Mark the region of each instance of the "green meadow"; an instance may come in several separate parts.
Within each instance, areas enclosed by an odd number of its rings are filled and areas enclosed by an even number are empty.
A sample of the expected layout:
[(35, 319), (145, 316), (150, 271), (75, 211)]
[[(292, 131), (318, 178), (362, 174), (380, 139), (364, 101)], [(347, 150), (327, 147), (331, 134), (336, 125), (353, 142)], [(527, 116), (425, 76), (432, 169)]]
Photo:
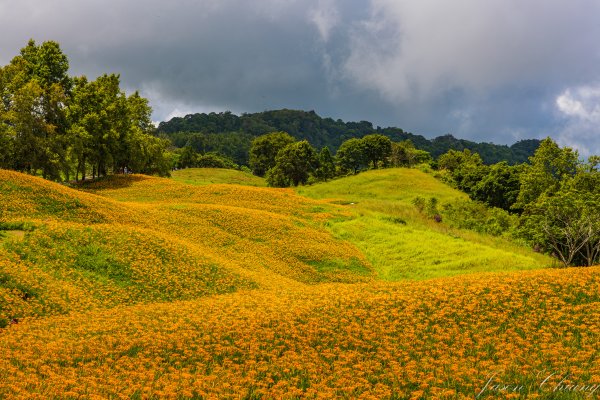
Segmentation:
[(236, 170), (219, 168), (188, 168), (177, 170), (172, 172), (172, 179), (178, 182), (194, 185), (203, 185), (218, 184), (222, 183), (227, 184), (233, 184), (249, 186), (264, 187), (266, 186), (265, 180), (250, 173)]
[(441, 182), (430, 174), (416, 169), (395, 168), (391, 169), (373, 170), (331, 181), (297, 188), (297, 194), (316, 199), (326, 199), (352, 212), (351, 218), (333, 220), (327, 223), (331, 232), (337, 237), (355, 244), (365, 255), (375, 268), (380, 278), (393, 281), (405, 279), (424, 279), (470, 273), (536, 269), (551, 265), (552, 259), (505, 239), (449, 227), (444, 222), (438, 223), (419, 213), (412, 201), (417, 197), (429, 198), (436, 197), (441, 205), (454, 201), (468, 199), (467, 195)]

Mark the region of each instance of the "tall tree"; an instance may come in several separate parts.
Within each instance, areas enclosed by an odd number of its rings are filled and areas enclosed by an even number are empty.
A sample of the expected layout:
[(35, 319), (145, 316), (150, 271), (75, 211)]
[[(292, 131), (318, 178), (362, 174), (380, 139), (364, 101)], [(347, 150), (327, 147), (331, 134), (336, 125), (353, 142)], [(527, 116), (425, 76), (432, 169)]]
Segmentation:
[(284, 186), (304, 184), (308, 181), (309, 176), (317, 170), (318, 166), (318, 162), (317, 155), (313, 147), (306, 140), (289, 144), (277, 153), (275, 166), (267, 172), (267, 182), (272, 186)]
[(5, 138), (12, 136), (14, 168), (32, 173), (41, 172), (44, 177), (57, 180), (61, 180), (61, 171), (68, 179), (69, 169), (67, 155), (68, 140), (67, 136), (67, 126), (64, 110), (67, 102), (71, 82), (67, 73), (69, 65), (67, 59), (56, 42), (48, 41), (39, 46), (31, 39), (25, 48), (2, 69), (1, 76), (2, 105), (0, 112)]
[(416, 149), (412, 141), (410, 140), (404, 140), (406, 141), (392, 143), (392, 150), (390, 160), (391, 165), (397, 167), (406, 167), (410, 168), (417, 164), (426, 163), (430, 163), (432, 160), (431, 156), (427, 151)]
[(346, 173), (350, 171), (356, 174), (361, 169), (367, 166), (369, 161), (366, 154), (364, 140), (353, 138), (342, 143), (336, 154), (337, 163), (341, 171)]
[(285, 132), (274, 132), (260, 136), (253, 140), (250, 150), (250, 166), (254, 174), (260, 176), (264, 176), (268, 170), (274, 167), (276, 163), (276, 157), (279, 151), (295, 141), (294, 138)]
[(600, 261), (598, 258), (600, 254), (600, 221), (598, 217), (600, 213), (600, 201), (598, 196), (591, 196), (587, 193), (574, 190), (565, 187), (553, 195), (543, 194), (533, 203), (528, 206), (522, 218), (521, 232), (528, 239), (543, 250), (551, 253), (561, 261), (565, 267), (572, 265), (592, 265)]
[(129, 138), (131, 142), (130, 149), (130, 158), (124, 170), (134, 173), (139, 173), (163, 176), (170, 176), (170, 172), (174, 164), (171, 154), (168, 150), (170, 143), (168, 140), (137, 132), (133, 132)]
[(179, 157), (177, 165), (178, 168), (187, 168), (196, 167), (197, 164), (198, 154), (191, 145), (187, 145), (179, 150)]
[(148, 103), (148, 100), (140, 96), (137, 91), (128, 97), (120, 96), (118, 101), (125, 104), (120, 105), (119, 110), (121, 114), (115, 122), (117, 129), (117, 143), (114, 150), (113, 159), (113, 171), (117, 171), (136, 170), (140, 172), (144, 170), (144, 166), (149, 160), (148, 153), (143, 151), (144, 145), (148, 145), (148, 138), (155, 129), (151, 121), (151, 109)]
[(451, 177), (450, 183), (469, 194), (473, 193), (475, 187), (478, 183), (488, 173), (488, 167), (484, 165), (482, 160), (478, 153), (472, 153), (470, 150), (466, 149), (462, 151), (450, 150), (438, 158), (438, 168), (447, 171)]
[(105, 176), (115, 160), (114, 156), (118, 153), (119, 140), (124, 135), (123, 131), (129, 129), (128, 121), (127, 102), (126, 98), (119, 88), (119, 75), (108, 75), (104, 74), (94, 81), (88, 82), (85, 77), (78, 79), (74, 91), (74, 99), (69, 112), (73, 132), (79, 135), (78, 139), (85, 142), (83, 146), (78, 148), (83, 149), (82, 154), (78, 154), (78, 165), (82, 170), (82, 177), (86, 175), (86, 163), (91, 163), (93, 176)]
[(9, 74), (7, 70), (9, 66), (5, 67), (0, 67), (0, 168), (14, 168), (14, 141), (15, 135), (14, 126), (11, 122), (10, 119), (9, 111), (11, 107), (11, 99), (12, 95), (10, 89)]
[(464, 151), (450, 150), (446, 153), (441, 155), (438, 159), (438, 168), (447, 170), (452, 173), (466, 166), (478, 166), (484, 164), (480, 157), (478, 153), (474, 153), (467, 149), (462, 150)]
[(14, 127), (15, 137), (15, 148), (14, 161), (15, 167), (19, 170), (34, 174), (42, 167), (44, 167), (44, 160), (47, 153), (46, 144), (46, 139), (51, 132), (52, 127), (46, 124), (43, 113), (41, 99), (42, 89), (36, 81), (30, 81), (18, 89), (13, 96), (9, 113), (10, 124)]
[(575, 175), (578, 167), (578, 152), (567, 147), (562, 149), (549, 137), (542, 141), (535, 153), (530, 159), (530, 165), (526, 166), (521, 175), (520, 182), (520, 189), (515, 206), (516, 207), (523, 209), (529, 204), (535, 202), (543, 193), (550, 194), (557, 191), (560, 187), (561, 181)]
[(26, 73), (29, 79), (36, 79), (43, 88), (49, 88), (53, 85), (58, 85), (68, 91), (71, 83), (68, 74), (69, 64), (67, 56), (63, 53), (58, 43), (53, 41), (47, 41), (38, 46), (34, 40), (30, 40), (25, 48), (21, 49), (20, 56), (25, 62), (26, 69)]
[[(0, 168), (9, 169), (13, 167), (12, 159), (14, 150), (13, 145), (14, 141), (12, 136), (7, 125), (0, 122)], [(0, 117), (1, 119), (1, 112)]]
[(506, 162), (501, 162), (490, 166), (487, 174), (482, 177), (474, 186), (470, 194), (472, 199), (484, 202), (488, 205), (510, 211), (515, 203), (520, 189), (520, 174), (524, 167), (522, 165), (516, 166), (511, 166)]
[(392, 142), (388, 137), (378, 134), (371, 134), (363, 137), (362, 139), (367, 162), (371, 163), (376, 170), (380, 165), (384, 167), (387, 166), (388, 159), (392, 152)]
[(334, 161), (330, 151), (328, 147), (323, 147), (318, 155), (318, 162), (319, 166), (315, 172), (315, 177), (319, 180), (327, 180), (331, 179), (335, 176), (336, 170)]

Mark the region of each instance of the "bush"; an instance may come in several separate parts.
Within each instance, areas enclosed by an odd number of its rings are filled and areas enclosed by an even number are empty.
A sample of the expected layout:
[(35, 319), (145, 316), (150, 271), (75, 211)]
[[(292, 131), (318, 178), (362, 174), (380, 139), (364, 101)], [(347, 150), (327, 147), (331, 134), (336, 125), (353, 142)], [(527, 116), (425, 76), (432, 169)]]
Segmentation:
[(458, 228), (471, 230), (496, 236), (508, 235), (512, 235), (513, 228), (517, 225), (518, 219), (504, 210), (497, 208), (489, 208), (484, 203), (466, 200), (456, 201), (456, 202), (444, 205), (443, 214), (447, 223), (451, 226)]
[(427, 215), (433, 218), (435, 215), (439, 214), (437, 207), (438, 203), (438, 199), (434, 197), (431, 197), (427, 203), (426, 210)]
[(236, 169), (240, 168), (232, 160), (222, 155), (215, 153), (208, 153), (198, 156), (196, 162), (196, 166), (200, 168), (215, 168)]
[(282, 169), (276, 166), (267, 171), (265, 178), (269, 186), (274, 187), (288, 187), (292, 185), (292, 183), (288, 176), (287, 177)]
[(438, 199), (435, 197), (431, 197), (427, 202), (423, 197), (417, 196), (413, 201), (413, 203), (420, 213), (425, 213), (427, 217), (428, 217), (439, 223), (442, 221), (442, 217), (438, 209)]
[(415, 197), (412, 202), (418, 210), (418, 211), (422, 213), (424, 211), (425, 207), (425, 199), (419, 196)]

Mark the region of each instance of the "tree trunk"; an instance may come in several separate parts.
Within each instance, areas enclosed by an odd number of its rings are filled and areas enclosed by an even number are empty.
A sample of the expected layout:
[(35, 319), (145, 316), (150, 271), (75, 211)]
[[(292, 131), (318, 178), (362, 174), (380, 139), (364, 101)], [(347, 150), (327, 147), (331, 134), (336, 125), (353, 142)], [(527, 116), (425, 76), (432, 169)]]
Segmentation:
[(588, 267), (593, 266), (596, 262), (597, 259), (600, 252), (600, 242), (595, 242), (591, 241), (586, 244), (585, 249), (585, 253), (586, 263)]

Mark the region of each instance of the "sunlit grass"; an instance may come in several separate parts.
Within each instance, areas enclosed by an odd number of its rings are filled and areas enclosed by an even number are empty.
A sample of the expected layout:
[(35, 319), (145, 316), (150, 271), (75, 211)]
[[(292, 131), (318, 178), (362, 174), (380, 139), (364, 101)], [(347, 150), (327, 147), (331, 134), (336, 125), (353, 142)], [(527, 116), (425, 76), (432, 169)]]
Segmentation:
[(372, 170), (355, 175), (309, 186), (299, 187), (298, 193), (314, 198), (325, 199), (337, 199), (358, 203), (368, 200), (401, 202), (408, 205), (416, 196), (429, 197), (437, 197), (440, 202), (444, 202), (455, 199), (467, 199), (467, 195), (440, 182), (430, 175), (417, 169), (391, 168), (392, 169)]
[(224, 184), (233, 184), (249, 186), (263, 187), (267, 186), (265, 180), (250, 173), (231, 169), (209, 168), (189, 168), (175, 171), (172, 172), (172, 179), (176, 181), (188, 184), (195, 185)]
[(478, 272), (520, 270), (539, 268), (547, 261), (544, 257), (522, 249), (517, 253), (506, 241), (497, 243), (493, 246), (478, 238), (458, 232), (443, 233), (409, 221), (405, 224), (399, 224), (384, 218), (370, 215), (331, 224), (331, 229), (335, 236), (353, 243), (362, 250), (377, 271), (380, 278), (387, 280), (414, 279), (422, 279)]
[(412, 202), (418, 196), (428, 199), (435, 196), (441, 204), (459, 199), (468, 199), (467, 195), (440, 182), (430, 175), (415, 169), (395, 168), (365, 172), (357, 175), (296, 189), (299, 194), (340, 204), (355, 214), (353, 219), (338, 219), (328, 223), (328, 227), (335, 236), (353, 243), (364, 253), (382, 279), (389, 280), (434, 278), (468, 273), (535, 269), (551, 265), (551, 259), (503, 239), (464, 230), (452, 229), (443, 223), (438, 223), (419, 213)]

